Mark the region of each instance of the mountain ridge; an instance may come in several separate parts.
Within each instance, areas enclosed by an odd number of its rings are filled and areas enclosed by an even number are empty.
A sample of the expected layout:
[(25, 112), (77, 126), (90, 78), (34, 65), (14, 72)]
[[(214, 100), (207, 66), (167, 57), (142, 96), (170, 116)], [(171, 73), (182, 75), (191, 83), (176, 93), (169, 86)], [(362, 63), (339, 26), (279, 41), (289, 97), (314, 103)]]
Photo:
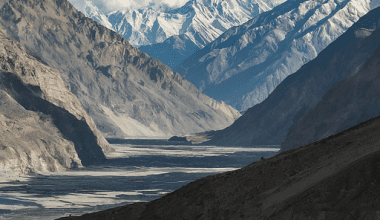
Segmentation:
[[(303, 116), (307, 110), (311, 109), (334, 84), (358, 70), (376, 47), (368, 47), (372, 50), (358, 48), (356, 44), (366, 40), (363, 38), (357, 38), (354, 31), (360, 28), (365, 28), (369, 29), (373, 27), (373, 21), (379, 20), (379, 6), (365, 15), (336, 40), (328, 46), (314, 59), (305, 64), (296, 72), (290, 75), (276, 87), (276, 89), (261, 103), (247, 110), (242, 117), (238, 119), (230, 126), (223, 130), (214, 132), (210, 141), (203, 144), (245, 146), (264, 145), (268, 144), (273, 145), (279, 145), (285, 140), (289, 128)], [(346, 62), (350, 60), (353, 62)]]
[[(376, 95), (378, 78), (379, 66), (375, 64), (379, 61), (380, 53), (379, 47), (380, 29), (366, 29), (362, 28), (355, 31), (356, 37), (366, 39), (360, 45), (362, 51), (366, 51), (372, 55), (366, 59), (366, 62), (361, 65), (356, 72), (336, 83), (321, 99), (315, 106), (307, 111), (304, 116), (297, 121), (289, 130), (287, 137), (281, 146), (281, 151), (292, 149), (324, 138), (335, 134), (339, 132), (369, 119), (380, 115), (378, 109), (379, 103)], [(347, 60), (347, 62), (355, 62), (355, 60)], [(377, 24), (380, 25), (380, 17)], [(363, 53), (357, 53), (358, 57)]]
[(275, 88), (285, 78), (296, 71), (305, 63), (313, 59), (330, 43), (343, 33), (356, 21), (370, 10), (370, 1), (330, 1), (324, 0), (306, 1), (287, 1), (271, 10), (263, 13), (242, 25), (229, 29), (206, 47), (195, 53), (173, 69), (184, 76), (204, 93), (218, 100), (222, 100), (239, 110), (243, 111), (263, 101)]
[[(79, 9), (87, 16), (107, 26), (111, 24), (113, 29), (120, 34), (134, 46), (153, 57), (160, 60), (172, 68), (179, 64), (192, 53), (204, 47), (225, 31), (234, 26), (241, 24), (264, 11), (267, 11), (286, 0), (267, 1), (269, 0), (244, 0), (212, 1), (192, 0), (187, 2), (184, 6), (174, 9), (157, 9), (150, 6), (139, 9), (123, 9), (106, 14), (99, 15), (99, 10), (89, 6), (85, 7), (77, 4)], [(107, 21), (101, 19), (98, 17), (107, 17)], [(164, 55), (166, 58), (162, 59)]]

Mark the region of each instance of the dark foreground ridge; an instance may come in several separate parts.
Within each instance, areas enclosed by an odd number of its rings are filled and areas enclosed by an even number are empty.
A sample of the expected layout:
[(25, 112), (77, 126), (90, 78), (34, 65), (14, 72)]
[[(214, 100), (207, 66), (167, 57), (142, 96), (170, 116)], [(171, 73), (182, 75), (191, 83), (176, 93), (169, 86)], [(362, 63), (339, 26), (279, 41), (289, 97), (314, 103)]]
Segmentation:
[(137, 203), (81, 216), (60, 218), (67, 219), (95, 220), (114, 219), (142, 220), (149, 219), (197, 219), (201, 220), (210, 219), (300, 219), (375, 219), (380, 217), (380, 148), (378, 144), (380, 140), (380, 117), (376, 117), (330, 137), (299, 148), (283, 152), (271, 158), (253, 163), (241, 169), (216, 175), (209, 176), (195, 181), (177, 190), (149, 203)]

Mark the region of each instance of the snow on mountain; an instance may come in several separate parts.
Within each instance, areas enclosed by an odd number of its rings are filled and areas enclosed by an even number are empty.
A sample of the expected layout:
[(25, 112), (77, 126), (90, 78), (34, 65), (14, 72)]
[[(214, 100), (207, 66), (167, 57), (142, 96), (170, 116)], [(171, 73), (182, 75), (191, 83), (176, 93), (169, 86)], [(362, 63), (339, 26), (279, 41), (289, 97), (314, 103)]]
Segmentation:
[(230, 0), (226, 1), (218, 0), (193, 0), (188, 2), (183, 6), (177, 9), (167, 11), (157, 10), (150, 7), (144, 9), (130, 10), (122, 10), (108, 14), (109, 21), (113, 24), (113, 28), (125, 38), (133, 45), (137, 47), (144, 45), (148, 45), (161, 43), (171, 36), (185, 34), (200, 48), (202, 48), (224, 32), (233, 26), (239, 25), (247, 21), (253, 17), (264, 11), (270, 10), (272, 6), (283, 2), (284, 0), (269, 1), (257, 0)]
[[(239, 146), (278, 145), (282, 143), (282, 150), (288, 150), (295, 146), (300, 146), (334, 134), (355, 125), (355, 124), (376, 116), (377, 108), (372, 102), (377, 93), (370, 87), (377, 85), (374, 78), (374, 85), (366, 84), (360, 90), (348, 93), (341, 88), (334, 93), (335, 100), (326, 104), (326, 98), (331, 97), (333, 89), (340, 85), (356, 90), (353, 83), (345, 83), (347, 78), (357, 75), (359, 71), (379, 46), (380, 28), (376, 34), (371, 29), (380, 25), (380, 6), (362, 17), (343, 34), (321, 51), (316, 58), (305, 64), (301, 68), (281, 82), (269, 96), (261, 103), (249, 109), (228, 128), (214, 132), (210, 141), (202, 144), (217, 146)], [(357, 98), (363, 90), (369, 94)], [(358, 104), (350, 104), (351, 100)], [(376, 71), (372, 74), (375, 78)], [(366, 106), (364, 112), (362, 106)]]
[(241, 26), (231, 28), (206, 47), (192, 55), (174, 69), (195, 85), (205, 94), (218, 100), (222, 100), (240, 110), (245, 110), (263, 101), (276, 87), (285, 78), (296, 71), (305, 63), (315, 58), (321, 51), (349, 28), (356, 21), (376, 5), (369, 0), (289, 0), (269, 11), (263, 13)]
[(105, 13), (96, 6), (92, 1), (88, 0), (71, 0), (70, 2), (75, 6), (77, 10), (81, 11), (86, 17), (90, 17), (91, 18), (97, 22), (108, 28), (112, 30), (114, 30), (111, 23), (109, 22), (107, 17)]
[(285, 0), (270, 1), (254, 0), (231, 0), (227, 1), (215, 0), (194, 0), (190, 1), (181, 8), (165, 12), (161, 12), (150, 9), (121, 12), (116, 13), (109, 16), (113, 24), (123, 24), (114, 28), (134, 45), (139, 47), (140, 50), (155, 58), (160, 60), (172, 68), (178, 65), (188, 57), (214, 40), (228, 29), (234, 26), (240, 25), (261, 13), (268, 10), (281, 3)]
[(89, 0), (82, 2), (78, 0), (71, 0), (75, 7), (87, 16), (107, 27), (119, 33), (133, 45), (154, 58), (158, 59), (173, 69), (193, 53), (204, 47), (230, 28), (234, 26), (240, 25), (261, 13), (270, 10), (277, 5), (283, 3), (285, 0), (194, 0), (189, 1), (183, 6), (176, 9), (172, 9), (164, 5), (159, 7), (152, 5), (138, 9), (131, 7), (106, 14), (106, 6), (100, 10), (96, 5)]

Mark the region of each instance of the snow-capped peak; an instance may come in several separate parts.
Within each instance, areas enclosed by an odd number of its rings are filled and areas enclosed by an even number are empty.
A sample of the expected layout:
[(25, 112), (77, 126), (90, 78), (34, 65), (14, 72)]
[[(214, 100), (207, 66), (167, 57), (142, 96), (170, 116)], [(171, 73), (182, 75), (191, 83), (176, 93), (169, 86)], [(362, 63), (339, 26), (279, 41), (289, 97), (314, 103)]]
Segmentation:
[(108, 28), (112, 30), (114, 30), (111, 23), (109, 22), (107, 17), (92, 1), (88, 0), (81, 1), (73, 0), (70, 2), (75, 5), (76, 9), (82, 12), (86, 17), (90, 17), (91, 18), (97, 22)]
[(258, 0), (193, 0), (188, 2), (180, 8), (170, 10), (162, 6), (159, 10), (152, 7), (131, 10), (125, 9), (115, 12), (109, 13), (107, 16), (109, 21), (112, 25), (113, 29), (122, 35), (133, 45), (137, 47), (154, 44), (161, 43), (171, 36), (185, 34), (192, 40), (194, 44), (201, 48), (211, 42), (228, 29), (235, 26), (242, 24), (262, 12), (269, 10), (273, 7), (285, 1), (285, 0), (270, 1)]

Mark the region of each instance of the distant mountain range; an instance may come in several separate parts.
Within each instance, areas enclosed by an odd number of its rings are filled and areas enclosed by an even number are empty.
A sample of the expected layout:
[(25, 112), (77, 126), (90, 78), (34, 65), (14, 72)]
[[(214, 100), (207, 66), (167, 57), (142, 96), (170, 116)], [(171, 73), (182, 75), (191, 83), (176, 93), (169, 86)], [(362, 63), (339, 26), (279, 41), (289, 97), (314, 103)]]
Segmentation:
[(46, 0), (34, 1), (30, 0), (24, 1), (5, 0), (0, 3), (0, 24), (7, 32), (9, 37), (16, 39), (30, 52), (53, 68), (58, 69), (67, 88), (76, 95), (87, 112), (94, 120), (100, 131), (107, 137), (148, 136), (167, 136), (199, 132), (207, 130), (221, 129), (233, 123), (240, 115), (238, 111), (222, 102), (218, 102), (204, 95), (190, 83), (161, 62), (148, 56), (132, 46), (123, 38), (113, 31), (86, 17), (65, 0), (60, 1)]
[(189, 57), (173, 70), (184, 76), (205, 94), (217, 100), (223, 100), (240, 111), (245, 110), (265, 100), (272, 91), (289, 75), (295, 72), (304, 64), (315, 58), (323, 49), (336, 39), (371, 9), (370, 0), (349, 0), (345, 1), (335, 0), (289, 0), (269, 11), (263, 13), (242, 25), (231, 28), (207, 46)]
[(286, 0), (197, 0), (192, 0), (188, 2), (183, 6), (177, 9), (156, 9), (149, 7), (143, 9), (131, 10), (125, 9), (105, 14), (101, 12), (90, 0), (86, 0), (84, 4), (76, 4), (79, 10), (89, 17), (109, 28), (114, 30), (120, 34), (134, 46), (153, 57), (159, 59), (167, 65), (172, 68), (179, 64), (191, 54), (207, 45), (231, 27), (240, 25), (261, 13), (270, 10), (275, 6)]
[[(332, 107), (339, 103), (343, 111), (338, 114), (330, 105), (318, 104), (326, 107), (315, 107), (319, 101), (328, 97), (326, 93), (338, 82), (358, 73), (362, 66), (369, 59), (379, 43), (377, 32), (373, 32), (373, 28), (378, 26), (380, 15), (380, 8), (376, 8), (364, 16), (336, 40), (325, 48), (315, 59), (308, 62), (278, 85), (274, 91), (261, 103), (249, 109), (228, 128), (214, 132), (213, 137), (208, 144), (231, 146), (250, 146), (271, 144), (272, 145), (280, 145), (286, 138), (285, 149), (290, 149), (334, 134), (371, 117), (376, 116), (377, 110), (368, 106), (368, 113), (363, 113), (364, 109), (348, 102), (343, 103), (338, 98), (350, 100), (355, 97), (347, 97), (342, 93), (337, 94), (335, 98), (336, 104), (331, 103)], [(363, 96), (363, 103), (370, 104), (373, 97), (368, 95), (368, 99)], [(314, 108), (326, 108), (323, 112), (312, 110)], [(362, 103), (359, 99), (355, 99), (358, 103)], [(364, 86), (363, 91), (368, 88)], [(320, 127), (315, 126), (321, 123)], [(338, 116), (334, 120), (333, 116)], [(289, 130), (292, 134), (288, 135)], [(354, 113), (357, 109), (358, 113)], [(331, 122), (326, 122), (331, 119)], [(352, 85), (343, 83), (345, 85)]]

